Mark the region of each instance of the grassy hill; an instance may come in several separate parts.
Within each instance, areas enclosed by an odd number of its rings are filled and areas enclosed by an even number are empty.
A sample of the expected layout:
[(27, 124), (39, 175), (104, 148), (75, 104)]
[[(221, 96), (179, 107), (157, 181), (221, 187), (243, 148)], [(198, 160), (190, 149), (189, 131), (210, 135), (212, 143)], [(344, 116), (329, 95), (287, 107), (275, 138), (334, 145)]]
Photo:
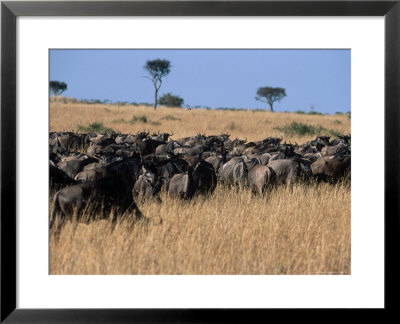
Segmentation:
[[(156, 111), (151, 107), (145, 106), (98, 104), (67, 103), (52, 100), (50, 104), (50, 131), (64, 131), (71, 130), (84, 132), (89, 129), (103, 131), (108, 128), (121, 133), (133, 133), (146, 130), (152, 132), (167, 132), (173, 134), (174, 139), (198, 134), (215, 135), (223, 133), (231, 134), (231, 139), (238, 138), (250, 141), (260, 140), (269, 136), (278, 137), (283, 137), (283, 141), (289, 141), (301, 144), (320, 135), (351, 134), (351, 120), (347, 114), (337, 115), (316, 115), (247, 110), (245, 111), (194, 109), (190, 110), (179, 108), (173, 108), (159, 107)], [(93, 123), (95, 127), (90, 127)]]

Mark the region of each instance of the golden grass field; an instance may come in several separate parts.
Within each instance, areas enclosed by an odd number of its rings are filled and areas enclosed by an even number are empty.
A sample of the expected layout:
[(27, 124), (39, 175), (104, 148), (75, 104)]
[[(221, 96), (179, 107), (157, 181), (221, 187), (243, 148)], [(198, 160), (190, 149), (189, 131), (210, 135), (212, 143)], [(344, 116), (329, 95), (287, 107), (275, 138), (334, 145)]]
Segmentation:
[[(68, 222), (62, 230), (58, 240), (50, 232), (50, 274), (351, 274), (350, 209), (351, 189), (349, 181), (336, 184), (296, 184), (290, 187), (282, 186), (274, 189), (263, 197), (253, 195), (246, 189), (234, 190), (219, 186), (211, 197), (196, 197), (189, 202), (171, 198), (165, 193), (161, 194), (162, 201), (138, 201), (139, 209), (155, 223), (150, 225), (131, 224), (126, 220), (119, 222), (112, 233), (109, 220), (98, 221), (88, 224)], [(351, 122), (347, 115), (304, 115), (291, 113), (239, 111), (188, 110), (176, 108), (160, 108), (155, 111), (150, 107), (72, 104), (52, 101), (50, 105), (50, 131), (77, 130), (78, 125), (86, 126), (93, 122), (101, 122), (106, 126), (122, 133), (134, 133), (145, 130), (173, 133), (173, 138), (195, 135), (199, 133), (209, 135), (228, 133), (234, 138), (258, 140), (271, 136), (285, 136), (274, 127), (282, 127), (294, 121), (320, 126), (349, 134)], [(314, 136), (283, 138), (284, 140), (301, 144), (314, 138)], [(146, 115), (148, 122), (127, 123), (134, 116)], [(160, 216), (164, 222), (158, 224)], [(50, 210), (53, 208), (50, 196)]]
[[(151, 107), (143, 106), (134, 106), (128, 105), (124, 106), (97, 104), (66, 104), (59, 102), (51, 102), (50, 111), (50, 131), (78, 131), (78, 125), (86, 126), (94, 122), (102, 122), (104, 126), (124, 134), (147, 130), (151, 132), (161, 131), (173, 134), (172, 138), (178, 138), (200, 134), (217, 135), (224, 133), (230, 134), (232, 139), (236, 138), (245, 139), (249, 141), (260, 140), (271, 136), (280, 137), (285, 135), (274, 128), (284, 126), (294, 121), (317, 126), (322, 126), (328, 129), (336, 130), (349, 135), (351, 121), (347, 115), (314, 115), (260, 111), (225, 111), (198, 109), (186, 110), (188, 109), (158, 107), (156, 111)], [(283, 138), (283, 141), (289, 141), (301, 143), (314, 139), (315, 136)], [(133, 116), (140, 117), (144, 115), (147, 117), (147, 123), (137, 122), (133, 124), (129, 123)]]

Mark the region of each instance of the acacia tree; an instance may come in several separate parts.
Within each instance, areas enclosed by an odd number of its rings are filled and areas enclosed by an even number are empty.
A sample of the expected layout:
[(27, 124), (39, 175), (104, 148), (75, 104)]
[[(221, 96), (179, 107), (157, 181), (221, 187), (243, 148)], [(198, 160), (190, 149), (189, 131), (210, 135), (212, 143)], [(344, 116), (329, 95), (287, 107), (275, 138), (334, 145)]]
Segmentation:
[(50, 91), (56, 96), (61, 94), (62, 93), (66, 90), (67, 90), (67, 84), (63, 82), (57, 81), (50, 81), (49, 84)]
[(150, 75), (148, 78), (152, 81), (155, 91), (154, 100), (154, 109), (156, 110), (158, 103), (158, 92), (161, 86), (162, 82), (162, 78), (170, 73), (171, 64), (170, 61), (166, 60), (157, 59), (155, 60), (148, 60), (145, 65), (144, 68)]
[(275, 88), (271, 87), (259, 87), (257, 91), (257, 95), (255, 99), (259, 101), (267, 103), (269, 106), (272, 113), (273, 111), (273, 105), (275, 102), (279, 102), (281, 100), (286, 96), (286, 92), (284, 88), (278, 88), (280, 87)]

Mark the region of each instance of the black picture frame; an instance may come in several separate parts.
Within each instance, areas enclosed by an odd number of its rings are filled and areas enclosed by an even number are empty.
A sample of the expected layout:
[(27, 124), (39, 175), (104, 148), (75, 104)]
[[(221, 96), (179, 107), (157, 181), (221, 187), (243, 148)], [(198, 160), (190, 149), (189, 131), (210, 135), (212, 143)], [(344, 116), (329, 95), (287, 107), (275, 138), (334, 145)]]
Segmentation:
[[(1, 1), (1, 243), (1, 322), (10, 323), (92, 323), (171, 322), (236, 322), (243, 314), (250, 323), (252, 317), (265, 317), (266, 310), (235, 310), (222, 309), (206, 310), (184, 309), (16, 309), (16, 158), (16, 18), (20, 16), (385, 16), (385, 170), (384, 174), (385, 192), (385, 311), (396, 310), (397, 305), (395, 296), (399, 287), (399, 277), (395, 263), (398, 257), (400, 220), (399, 173), (400, 86), (400, 0), (388, 1), (293, 1), (260, 0), (262, 1), (136, 1), (121, 2), (105, 1), (100, 2), (36, 1)], [(379, 170), (371, 170), (376, 173), (367, 176), (379, 176)]]

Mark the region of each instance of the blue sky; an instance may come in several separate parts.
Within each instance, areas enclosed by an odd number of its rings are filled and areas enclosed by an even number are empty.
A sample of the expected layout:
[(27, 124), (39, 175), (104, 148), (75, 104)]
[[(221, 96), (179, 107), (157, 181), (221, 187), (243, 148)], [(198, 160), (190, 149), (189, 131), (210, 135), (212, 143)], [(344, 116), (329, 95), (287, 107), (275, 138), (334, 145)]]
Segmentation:
[(164, 78), (159, 94), (170, 93), (183, 97), (185, 105), (208, 107), (251, 108), (266, 109), (267, 105), (255, 100), (256, 92), (259, 87), (269, 86), (285, 88), (287, 96), (279, 103), (275, 103), (274, 111), (291, 111), (302, 110), (307, 112), (313, 107), (315, 111), (326, 113), (346, 112), (351, 110), (351, 50), (257, 50), (50, 50), (50, 79), (66, 82), (69, 88), (62, 95), (79, 99), (93, 99), (153, 103), (154, 89), (151, 81), (145, 77), (147, 73), (143, 67), (147, 61), (159, 58), (170, 60), (172, 67), (170, 74)]

